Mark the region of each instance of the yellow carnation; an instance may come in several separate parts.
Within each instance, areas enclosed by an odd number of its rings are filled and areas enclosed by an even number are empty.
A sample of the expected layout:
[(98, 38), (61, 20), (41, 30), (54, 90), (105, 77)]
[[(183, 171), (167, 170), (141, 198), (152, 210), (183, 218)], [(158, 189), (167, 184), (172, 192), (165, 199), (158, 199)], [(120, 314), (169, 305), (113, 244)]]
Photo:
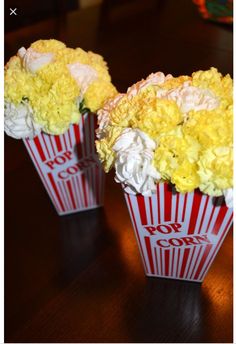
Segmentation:
[(197, 167), (196, 163), (190, 163), (190, 162), (186, 160), (176, 169), (175, 169), (171, 177), (171, 181), (175, 186), (177, 191), (183, 193), (187, 192), (191, 192), (196, 188), (198, 187), (199, 183), (199, 177), (197, 173)]
[(165, 99), (157, 99), (154, 87), (148, 87), (131, 98), (124, 96), (115, 108), (110, 113), (110, 119), (112, 124), (124, 127), (138, 128), (148, 134), (151, 138), (156, 139), (161, 134), (169, 131), (176, 127), (183, 120), (183, 116), (174, 101), (169, 101)]
[(111, 97), (116, 95), (117, 91), (115, 87), (109, 82), (107, 82), (103, 80), (98, 80), (100, 81), (94, 81), (88, 88), (85, 94), (84, 93), (84, 98), (85, 106), (87, 107), (93, 112), (100, 108), (104, 105), (105, 101)]
[(211, 149), (206, 149), (201, 155), (198, 162), (198, 174), (200, 178), (200, 185), (199, 187), (201, 191), (208, 194), (212, 196), (218, 196), (222, 195), (222, 190), (233, 187), (233, 149), (228, 147), (219, 147)]
[(231, 105), (229, 108), (223, 111), (219, 109), (211, 110), (212, 111), (203, 110), (196, 112), (192, 111), (190, 112), (188, 121), (183, 125), (183, 132), (195, 138), (205, 148), (215, 146), (223, 146), (232, 145), (233, 141), (233, 133), (232, 129), (233, 125), (233, 109)]
[(102, 130), (104, 137), (96, 143), (107, 172), (114, 163), (115, 157), (111, 147), (115, 142), (109, 139), (111, 132), (118, 128), (124, 130), (125, 128), (138, 129), (145, 133), (156, 142), (152, 164), (161, 175), (161, 179), (173, 183), (179, 192), (190, 192), (197, 188), (210, 195), (219, 196), (226, 189), (232, 188), (233, 182), (233, 160), (232, 156), (233, 136), (233, 99), (232, 94), (233, 86), (231, 77), (227, 75), (223, 77), (214, 67), (209, 70), (195, 72), (190, 76), (182, 76), (175, 78), (168, 78), (163, 81), (154, 74), (130, 87), (125, 95), (120, 98), (118, 102), (114, 100), (107, 104), (104, 110), (104, 116), (100, 124), (109, 123), (105, 130)]
[(48, 39), (50, 40), (39, 40), (32, 43), (30, 47), (38, 52), (45, 53), (55, 53), (66, 48), (65, 44), (57, 40), (53, 39)]
[[(25, 100), (28, 102), (33, 111), (34, 120), (41, 125), (44, 131), (51, 134), (59, 134), (65, 132), (68, 128), (70, 124), (78, 122), (80, 118), (79, 107), (79, 98), (90, 111), (96, 111), (102, 106), (106, 99), (116, 94), (117, 92), (111, 81), (106, 63), (101, 56), (90, 52), (88, 53), (80, 48), (73, 49), (65, 47), (65, 43), (53, 39), (49, 40), (39, 40), (31, 44), (31, 48), (38, 53), (53, 53), (53, 61), (40, 67), (34, 74), (24, 69), (23, 64), (20, 57), (16, 56), (10, 59), (5, 68), (5, 98), (8, 102), (12, 102), (16, 105)], [(80, 92), (82, 88), (70, 73), (68, 65), (77, 62), (88, 65), (97, 71), (97, 78), (89, 86), (85, 95)]]
[(96, 141), (96, 148), (100, 159), (103, 164), (103, 165), (105, 172), (109, 172), (109, 171), (113, 165), (115, 158), (115, 153), (112, 148), (117, 138), (121, 133), (123, 129), (124, 128), (118, 127), (109, 127), (107, 131), (108, 134), (107, 137)]
[(212, 67), (210, 70), (204, 71), (199, 71), (192, 74), (192, 82), (193, 86), (201, 87), (202, 88), (211, 90), (214, 94), (218, 96), (220, 100), (220, 106), (219, 106), (222, 110), (227, 108), (228, 106), (233, 104), (233, 83), (231, 78), (229, 74), (228, 74), (224, 77), (218, 71), (216, 68)]
[(200, 146), (197, 140), (188, 135), (183, 135), (182, 131), (180, 126), (172, 131), (160, 137), (159, 143), (154, 155), (154, 166), (160, 171), (164, 178), (170, 180), (172, 175), (178, 168), (186, 163), (194, 164), (198, 161)]

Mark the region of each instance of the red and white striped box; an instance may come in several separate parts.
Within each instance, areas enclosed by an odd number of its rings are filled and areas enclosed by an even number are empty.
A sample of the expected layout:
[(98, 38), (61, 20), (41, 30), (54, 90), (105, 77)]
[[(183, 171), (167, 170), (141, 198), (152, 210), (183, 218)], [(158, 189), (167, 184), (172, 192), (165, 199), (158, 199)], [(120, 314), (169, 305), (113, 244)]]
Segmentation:
[(189, 281), (202, 282), (233, 222), (233, 209), (226, 206), (223, 197), (212, 197), (203, 194), (197, 190), (193, 192), (184, 194), (177, 193), (172, 187), (166, 183), (161, 183), (157, 185), (157, 193), (148, 198), (141, 195), (132, 195), (125, 193), (125, 197), (140, 251), (146, 275), (148, 276), (177, 279)]
[(65, 133), (60, 135), (50, 135), (42, 133), (32, 139), (24, 139), (24, 143), (56, 210), (60, 216), (76, 212), (95, 208), (103, 205), (104, 183), (104, 173), (95, 150), (95, 125), (96, 117), (92, 114), (87, 113), (82, 116), (79, 124), (72, 124)]

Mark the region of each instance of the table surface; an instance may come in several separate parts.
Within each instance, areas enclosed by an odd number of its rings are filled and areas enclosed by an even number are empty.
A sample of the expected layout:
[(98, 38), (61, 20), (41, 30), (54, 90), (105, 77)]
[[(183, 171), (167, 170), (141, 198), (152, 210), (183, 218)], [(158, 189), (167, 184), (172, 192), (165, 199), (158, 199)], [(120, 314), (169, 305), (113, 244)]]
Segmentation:
[[(202, 284), (145, 277), (130, 220), (121, 189), (114, 181), (112, 173), (106, 178), (105, 203), (103, 208), (62, 217), (57, 215), (26, 152), (22, 142), (5, 137), (5, 342), (232, 342), (232, 231), (230, 231), (207, 276)], [(188, 0), (116, 2), (107, 9), (99, 6), (73, 12), (5, 34), (5, 61), (22, 46), (27, 46), (33, 41), (40, 38), (55, 38), (65, 41), (68, 46), (74, 47), (78, 46), (101, 53), (108, 62), (114, 83), (120, 91), (125, 91), (128, 86), (152, 72), (160, 70), (175, 75), (188, 74), (195, 70), (206, 69), (215, 65), (223, 74), (232, 72), (232, 28), (202, 20), (193, 4)]]

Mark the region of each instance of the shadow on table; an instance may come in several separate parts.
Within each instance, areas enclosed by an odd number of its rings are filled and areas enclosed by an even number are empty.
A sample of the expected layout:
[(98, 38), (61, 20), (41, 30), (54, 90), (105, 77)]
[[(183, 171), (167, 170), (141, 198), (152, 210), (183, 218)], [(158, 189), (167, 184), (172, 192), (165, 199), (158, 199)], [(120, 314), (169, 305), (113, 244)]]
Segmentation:
[(157, 342), (172, 342), (201, 342), (203, 323), (204, 319), (203, 312), (203, 302), (204, 296), (202, 292), (200, 283), (195, 283), (155, 278), (147, 278), (147, 282), (142, 293), (139, 294), (139, 300), (136, 299), (135, 292), (131, 296), (124, 308), (125, 324), (132, 324), (129, 328), (130, 335), (134, 342)]
[(104, 213), (104, 209), (101, 207), (96, 209), (80, 212), (72, 215), (61, 217), (59, 221), (61, 245), (61, 263), (63, 267), (63, 272), (62, 277), (63, 281), (74, 278), (91, 264), (106, 248), (108, 244), (112, 242), (113, 238), (106, 222), (106, 219)]

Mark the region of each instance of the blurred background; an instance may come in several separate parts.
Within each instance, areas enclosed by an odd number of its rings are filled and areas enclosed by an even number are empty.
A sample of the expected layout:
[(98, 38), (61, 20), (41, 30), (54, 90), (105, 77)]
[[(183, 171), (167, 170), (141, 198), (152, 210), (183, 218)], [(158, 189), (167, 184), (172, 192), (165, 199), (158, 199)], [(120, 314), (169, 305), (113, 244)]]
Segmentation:
[[(74, 47), (79, 46), (87, 50), (93, 50), (101, 53), (108, 62), (113, 80), (118, 89), (123, 91), (132, 83), (146, 76), (150, 73), (158, 70), (176, 75), (181, 74), (188, 74), (199, 69), (206, 69), (214, 65), (224, 74), (228, 73), (232, 74), (232, 1), (222, 0), (177, 0), (67, 0), (50, 0), (33, 3), (29, 0), (5, 0), (5, 57), (6, 61), (23, 45), (27, 47), (32, 41), (42, 38), (56, 38), (64, 41), (69, 46)], [(15, 9), (17, 14), (10, 15), (10, 9)]]

